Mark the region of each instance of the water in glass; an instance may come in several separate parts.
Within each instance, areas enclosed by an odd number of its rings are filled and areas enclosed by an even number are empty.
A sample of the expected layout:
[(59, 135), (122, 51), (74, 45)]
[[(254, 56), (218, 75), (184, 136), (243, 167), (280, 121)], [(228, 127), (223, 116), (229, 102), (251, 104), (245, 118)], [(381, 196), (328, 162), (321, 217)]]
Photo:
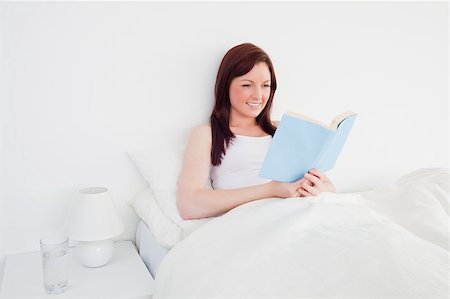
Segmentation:
[(68, 246), (67, 237), (63, 236), (52, 236), (41, 240), (41, 250), (43, 269), (44, 287), (47, 293), (52, 294), (57, 294), (65, 292), (68, 286)]

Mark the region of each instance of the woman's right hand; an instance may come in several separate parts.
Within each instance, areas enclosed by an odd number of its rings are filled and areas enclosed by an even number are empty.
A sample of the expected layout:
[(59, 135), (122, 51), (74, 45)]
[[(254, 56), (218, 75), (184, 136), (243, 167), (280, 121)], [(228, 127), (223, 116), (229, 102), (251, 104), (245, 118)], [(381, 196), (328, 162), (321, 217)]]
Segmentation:
[(272, 192), (274, 197), (286, 198), (293, 197), (299, 197), (302, 195), (297, 191), (301, 186), (302, 184), (305, 180), (305, 178), (302, 178), (297, 181), (292, 183), (286, 183), (278, 181), (273, 181), (269, 182)]

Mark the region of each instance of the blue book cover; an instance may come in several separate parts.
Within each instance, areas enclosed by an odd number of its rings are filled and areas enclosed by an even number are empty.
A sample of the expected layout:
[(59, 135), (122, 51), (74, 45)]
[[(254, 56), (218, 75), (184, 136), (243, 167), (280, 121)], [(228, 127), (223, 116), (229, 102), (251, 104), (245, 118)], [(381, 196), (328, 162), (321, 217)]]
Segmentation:
[(285, 113), (282, 118), (275, 133), (264, 162), (259, 174), (262, 177), (283, 182), (293, 182), (303, 177), (303, 174), (314, 168), (324, 171), (330, 170), (334, 165), (342, 149), (352, 127), (357, 115), (351, 111), (347, 111), (337, 116), (330, 125), (325, 125), (316, 120), (300, 114), (291, 112)]

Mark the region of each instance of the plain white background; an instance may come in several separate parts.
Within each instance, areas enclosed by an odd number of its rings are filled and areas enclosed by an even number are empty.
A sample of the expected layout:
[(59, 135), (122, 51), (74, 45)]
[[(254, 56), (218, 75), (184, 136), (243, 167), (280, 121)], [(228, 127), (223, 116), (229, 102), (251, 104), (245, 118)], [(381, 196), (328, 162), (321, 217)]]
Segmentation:
[(243, 42), (252, 42), (266, 50), (273, 60), (278, 80), (273, 116), (277, 120), (285, 110), (298, 111), (328, 123), (338, 113), (350, 109), (360, 114), (337, 165), (329, 174), (341, 192), (363, 190), (394, 181), (398, 176), (422, 167), (448, 167), (448, 11), (446, 2), (298, 2), (276, 3), (267, 2), (191, 3), (123, 2), (77, 3), (1, 2), (0, 7), (1, 108), (0, 237), (0, 269), (4, 255), (38, 249), (39, 238), (48, 233), (61, 232), (68, 206), (79, 188), (89, 186), (108, 187), (127, 227), (119, 239), (133, 239), (137, 218), (125, 202), (146, 186), (127, 154), (127, 151), (186, 140), (192, 127), (207, 121), (213, 101), (213, 85), (220, 60), (229, 48)]

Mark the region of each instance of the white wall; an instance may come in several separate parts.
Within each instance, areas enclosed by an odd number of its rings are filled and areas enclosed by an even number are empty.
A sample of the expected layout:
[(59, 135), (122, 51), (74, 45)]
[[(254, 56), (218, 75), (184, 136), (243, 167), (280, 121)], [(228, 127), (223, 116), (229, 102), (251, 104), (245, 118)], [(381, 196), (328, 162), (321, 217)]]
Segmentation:
[(447, 37), (447, 4), (411, 2), (347, 2), (227, 3), (89, 2), (10, 3), (1, 2), (4, 24), (2, 40), (4, 73), (4, 120), (2, 118), (5, 160), (3, 181), (5, 188), (1, 203), (5, 211), (3, 229), (6, 253), (38, 249), (38, 237), (50, 232), (61, 231), (68, 204), (78, 188), (93, 185), (109, 187), (128, 228), (120, 238), (132, 239), (137, 219), (124, 202), (146, 185), (126, 155), (126, 150), (146, 147), (180, 138), (184, 140), (192, 127), (207, 120), (212, 105), (214, 80), (220, 60), (229, 48), (239, 43), (249, 41), (261, 46), (271, 55), (276, 68), (279, 85), (273, 115), (277, 119), (285, 109), (299, 111), (328, 122), (335, 115), (347, 109), (358, 111), (359, 117), (341, 157), (330, 175), (340, 191), (361, 190), (391, 181), (400, 175), (420, 167), (448, 166)]
[(3, 194), (4, 188), (4, 169), (5, 171), (4, 162), (4, 150), (5, 144), (3, 139), (5, 135), (4, 132), (4, 120), (6, 115), (4, 107), (5, 97), (3, 90), (4, 82), (5, 82), (4, 78), (3, 55), (3, 18), (1, 6), (0, 7), (0, 292), (2, 285), (3, 270), (4, 264), (4, 245), (3, 241), (4, 235), (5, 230), (4, 229), (5, 211), (3, 206), (4, 204), (4, 198)]

